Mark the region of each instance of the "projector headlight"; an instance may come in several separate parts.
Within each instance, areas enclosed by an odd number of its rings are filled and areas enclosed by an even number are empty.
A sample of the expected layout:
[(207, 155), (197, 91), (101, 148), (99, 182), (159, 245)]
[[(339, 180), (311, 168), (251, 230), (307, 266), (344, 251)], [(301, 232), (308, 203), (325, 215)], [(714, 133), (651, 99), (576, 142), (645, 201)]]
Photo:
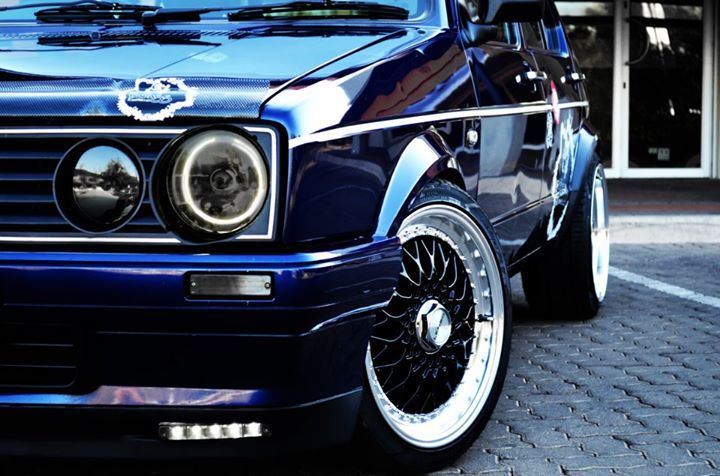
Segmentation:
[(228, 130), (208, 130), (189, 137), (176, 148), (174, 161), (169, 167), (167, 190), (172, 207), (184, 224), (197, 231), (214, 234), (229, 234), (240, 230), (249, 225), (262, 210), (268, 191), (268, 173), (266, 163), (260, 150), (246, 137)]

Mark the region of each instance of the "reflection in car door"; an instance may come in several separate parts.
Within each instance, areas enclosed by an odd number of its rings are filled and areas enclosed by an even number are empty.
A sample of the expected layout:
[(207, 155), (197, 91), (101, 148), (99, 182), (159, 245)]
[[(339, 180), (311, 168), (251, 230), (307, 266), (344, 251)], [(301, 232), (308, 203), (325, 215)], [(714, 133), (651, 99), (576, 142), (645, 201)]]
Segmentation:
[(543, 47), (530, 48), (540, 69), (548, 75), (548, 80), (545, 84), (545, 94), (552, 106), (552, 119), (549, 123), (552, 136), (552, 146), (548, 151), (543, 181), (542, 194), (543, 199), (542, 216), (546, 224), (546, 238), (551, 239), (557, 236), (564, 222), (569, 194), (567, 184), (575, 162), (577, 133), (587, 110), (582, 82), (585, 78), (580, 72), (570, 50), (558, 13), (552, 1), (547, 1), (544, 17), (538, 26), (543, 36)]
[(535, 76), (537, 69), (533, 56), (520, 46), (520, 35), (516, 25), (501, 25), (499, 39), (467, 48), (468, 58), (472, 67), (475, 90), (480, 108), (497, 108), (492, 114), (484, 114), (481, 119), (480, 136), (480, 170), (478, 184), (478, 200), (494, 224), (507, 260), (510, 264), (533, 250), (529, 240), (539, 218), (539, 203), (542, 187), (546, 138), (546, 115), (542, 108), (545, 101), (541, 78)]

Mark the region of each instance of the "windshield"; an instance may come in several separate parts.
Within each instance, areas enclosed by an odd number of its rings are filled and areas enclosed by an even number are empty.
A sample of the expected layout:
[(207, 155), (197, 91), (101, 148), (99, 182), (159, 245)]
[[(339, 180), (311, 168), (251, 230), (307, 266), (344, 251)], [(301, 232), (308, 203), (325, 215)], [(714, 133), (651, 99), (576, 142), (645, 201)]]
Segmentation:
[[(280, 0), (118, 0), (116, 2), (131, 5), (170, 8), (228, 8), (226, 12), (213, 12), (204, 14), (202, 18), (213, 19), (227, 18), (227, 13), (245, 8), (254, 8), (268, 6), (283, 5), (293, 0), (284, 1)], [(403, 8), (409, 12), (408, 21), (420, 21), (432, 17), (444, 15), (436, 11), (438, 0), (368, 0), (372, 3)], [(34, 13), (47, 7), (9, 10), (0, 12), (0, 22), (35, 20)], [(45, 3), (45, 0), (0, 0), (0, 7), (10, 7)], [(59, 5), (77, 3), (78, 0), (61, 0), (53, 3)], [(335, 5), (343, 2), (353, 0), (332, 0)]]

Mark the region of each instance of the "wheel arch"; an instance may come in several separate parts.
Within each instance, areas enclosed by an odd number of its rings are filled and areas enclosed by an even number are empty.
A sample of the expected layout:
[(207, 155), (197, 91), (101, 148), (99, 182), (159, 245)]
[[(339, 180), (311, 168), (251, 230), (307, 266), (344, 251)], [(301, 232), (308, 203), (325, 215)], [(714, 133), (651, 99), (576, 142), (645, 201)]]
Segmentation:
[(586, 177), (595, 163), (596, 149), (598, 137), (593, 127), (586, 122), (581, 126), (577, 136), (577, 149), (575, 163), (568, 187), (575, 197), (582, 188)]
[(410, 141), (401, 154), (390, 179), (380, 209), (374, 236), (390, 236), (397, 232), (402, 218), (409, 208), (414, 198), (431, 180), (444, 179), (466, 191), (466, 185), (462, 173), (453, 153), (442, 137), (437, 131), (431, 129), (423, 132)]
[[(576, 143), (576, 151), (569, 176), (565, 179), (568, 193), (566, 196), (564, 210), (562, 215), (569, 214), (574, 210), (578, 202), (578, 198), (588, 174), (593, 173), (594, 165), (598, 162), (596, 151), (598, 137), (593, 127), (585, 121), (581, 126), (575, 137)], [(568, 230), (568, 220), (563, 219), (559, 227), (551, 235), (548, 231), (548, 240), (553, 240), (566, 234)]]

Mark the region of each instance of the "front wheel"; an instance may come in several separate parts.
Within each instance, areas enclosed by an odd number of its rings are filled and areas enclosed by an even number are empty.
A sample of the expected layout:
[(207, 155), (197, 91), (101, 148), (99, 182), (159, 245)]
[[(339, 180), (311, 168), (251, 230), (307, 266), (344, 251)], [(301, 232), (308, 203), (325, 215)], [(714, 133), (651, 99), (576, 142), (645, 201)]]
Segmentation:
[(500, 394), (507, 367), (510, 347), (511, 315), (508, 278), (501, 252), (490, 223), (471, 198), (461, 190), (446, 182), (430, 184), (419, 196), (398, 233), (403, 249), (403, 269), (391, 302), (377, 315), (366, 357), (366, 388), (361, 417), (361, 429), (369, 438), (372, 447), (403, 470), (429, 471), (449, 464), (472, 444), (487, 422)]

